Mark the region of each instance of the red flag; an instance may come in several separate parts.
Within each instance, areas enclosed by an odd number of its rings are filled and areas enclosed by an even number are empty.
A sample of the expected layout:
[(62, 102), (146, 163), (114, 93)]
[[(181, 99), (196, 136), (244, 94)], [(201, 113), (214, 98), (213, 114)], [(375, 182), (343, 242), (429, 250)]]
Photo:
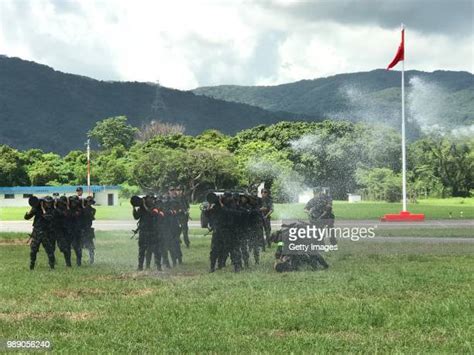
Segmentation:
[(395, 66), (399, 61), (403, 61), (404, 59), (404, 29), (402, 29), (402, 34), (401, 32), (402, 38), (401, 43), (394, 58), (390, 64), (388, 65), (387, 70), (389, 70)]

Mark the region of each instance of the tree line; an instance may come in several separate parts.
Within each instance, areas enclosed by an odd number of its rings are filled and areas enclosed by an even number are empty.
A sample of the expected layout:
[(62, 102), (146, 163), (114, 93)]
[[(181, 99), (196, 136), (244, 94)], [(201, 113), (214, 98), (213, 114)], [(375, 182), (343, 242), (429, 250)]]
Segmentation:
[[(346, 199), (348, 193), (360, 192), (367, 199), (393, 201), (399, 201), (401, 197), (401, 140), (398, 132), (385, 126), (344, 121), (302, 122), (281, 122), (271, 125), (261, 125), (241, 131), (232, 136), (211, 129), (194, 136), (184, 134), (184, 127), (155, 121), (139, 128), (129, 125), (125, 116), (117, 116), (98, 121), (87, 135), (96, 143), (91, 153), (92, 169), (91, 183), (102, 185), (122, 185), (122, 196), (149, 191), (160, 192), (170, 184), (182, 184), (192, 201), (201, 200), (208, 189), (254, 189), (263, 181), (271, 188), (275, 200), (281, 202), (294, 200), (301, 189), (322, 186), (330, 187), (333, 198)], [(408, 190), (410, 197), (431, 197), (470, 196), (473, 189), (474, 153), (474, 140), (446, 134), (425, 136), (408, 144)], [(64, 156), (35, 149), (20, 151), (6, 145), (0, 145), (0, 186), (85, 184), (86, 178), (86, 151), (74, 150)]]

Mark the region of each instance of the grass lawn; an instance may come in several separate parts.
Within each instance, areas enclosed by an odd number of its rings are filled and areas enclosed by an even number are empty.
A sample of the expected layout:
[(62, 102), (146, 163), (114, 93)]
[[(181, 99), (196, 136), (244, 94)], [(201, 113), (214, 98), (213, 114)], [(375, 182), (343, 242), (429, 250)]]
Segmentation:
[[(427, 219), (450, 219), (450, 211), (452, 219), (474, 219), (474, 198), (450, 198), (448, 199), (437, 199), (421, 200), (416, 204), (409, 204), (409, 210), (414, 213), (425, 213)], [(349, 203), (345, 201), (334, 201), (334, 212), (337, 219), (378, 219), (387, 213), (398, 213), (403, 206), (399, 203), (373, 202)], [(105, 220), (125, 220), (132, 219), (131, 205), (126, 201), (122, 200), (120, 206), (113, 207), (105, 206), (97, 206), (97, 218)], [(303, 210), (304, 204), (276, 204), (273, 219), (292, 218), (307, 218)], [(27, 208), (21, 207), (11, 207), (9, 208), (0, 208), (0, 220), (22, 220)], [(199, 221), (200, 210), (198, 205), (192, 205), (191, 210), (191, 219)]]
[(474, 228), (441, 228), (435, 227), (437, 228), (378, 228), (375, 233), (377, 237), (382, 236), (392, 236), (399, 237), (403, 236), (410, 237), (441, 237), (474, 238)]
[(126, 232), (97, 232), (97, 265), (66, 269), (61, 258), (55, 271), (49, 271), (43, 250), (38, 256), (38, 267), (34, 272), (27, 271), (29, 250), (17, 234), (0, 234), (0, 339), (46, 339), (51, 341), (55, 350), (69, 352), (260, 352), (285, 353), (290, 352), (427, 352), (472, 353), (474, 337), (473, 307), (474, 243), (423, 244), (418, 242), (340, 242), (340, 250), (326, 257), (331, 266), (328, 271), (304, 271), (277, 275), (272, 269), (273, 251), (265, 252), (261, 264), (239, 274), (230, 273), (230, 268), (211, 274), (207, 274), (210, 237), (203, 237), (203, 230), (192, 230), (191, 249), (184, 249), (185, 264), (164, 272), (136, 272), (137, 242)]

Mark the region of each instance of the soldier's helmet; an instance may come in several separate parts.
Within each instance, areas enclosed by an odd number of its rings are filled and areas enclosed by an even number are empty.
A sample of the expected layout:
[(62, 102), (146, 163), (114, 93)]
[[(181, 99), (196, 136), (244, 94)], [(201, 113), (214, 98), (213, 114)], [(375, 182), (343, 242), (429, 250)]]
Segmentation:
[(52, 205), (54, 201), (54, 199), (50, 196), (45, 196), (43, 199), (44, 202), (48, 205)]
[(139, 196), (135, 195), (131, 197), (130, 202), (133, 207), (137, 207), (141, 206), (142, 200)]
[(209, 204), (213, 204), (218, 203), (219, 199), (217, 195), (213, 192), (209, 192), (206, 196), (206, 200)]
[(155, 199), (155, 195), (150, 193), (146, 195), (145, 195), (144, 199), (146, 204), (149, 205), (153, 204), (153, 203)]
[(74, 196), (69, 197), (69, 199), (71, 206), (75, 206), (79, 205), (79, 203), (80, 201), (78, 196), (74, 195)]
[(35, 208), (39, 205), (40, 201), (38, 198), (38, 197), (31, 195), (33, 196), (30, 196), (28, 201), (29, 205), (33, 208)]
[(313, 194), (319, 194), (323, 192), (323, 188), (319, 186), (315, 187), (313, 189)]

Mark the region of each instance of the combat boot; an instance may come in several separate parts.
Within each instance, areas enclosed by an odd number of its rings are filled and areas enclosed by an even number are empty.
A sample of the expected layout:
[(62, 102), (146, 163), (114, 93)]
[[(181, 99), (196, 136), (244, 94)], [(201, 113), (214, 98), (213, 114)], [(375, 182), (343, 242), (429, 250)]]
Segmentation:
[(30, 262), (29, 270), (30, 268), (30, 270), (34, 270), (35, 266), (35, 262)]

